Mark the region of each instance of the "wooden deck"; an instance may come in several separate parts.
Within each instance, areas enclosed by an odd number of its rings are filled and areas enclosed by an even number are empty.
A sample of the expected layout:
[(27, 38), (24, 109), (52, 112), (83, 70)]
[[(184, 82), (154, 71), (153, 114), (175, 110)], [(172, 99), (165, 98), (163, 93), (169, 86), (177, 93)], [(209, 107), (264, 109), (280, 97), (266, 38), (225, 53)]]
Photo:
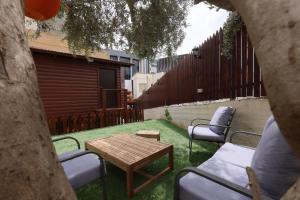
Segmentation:
[[(173, 147), (172, 145), (147, 139), (139, 136), (126, 134), (122, 134), (114, 136), (98, 139), (86, 142), (86, 149), (93, 151), (97, 153), (102, 156), (105, 160), (113, 164), (126, 172), (127, 176), (127, 188), (128, 196), (131, 197), (140, 190), (154, 181), (169, 171), (173, 169)], [(168, 153), (169, 159), (168, 166), (162, 171), (155, 175), (151, 175), (140, 169), (158, 159)], [(134, 188), (133, 184), (134, 178), (134, 171), (148, 178), (148, 180), (139, 186)]]

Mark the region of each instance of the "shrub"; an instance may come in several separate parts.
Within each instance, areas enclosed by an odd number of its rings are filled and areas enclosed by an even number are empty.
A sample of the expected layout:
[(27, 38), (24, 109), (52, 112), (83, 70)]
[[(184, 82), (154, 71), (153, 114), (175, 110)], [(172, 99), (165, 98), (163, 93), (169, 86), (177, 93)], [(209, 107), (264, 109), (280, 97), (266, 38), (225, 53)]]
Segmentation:
[(172, 121), (172, 118), (168, 110), (169, 109), (165, 109), (165, 116), (168, 121)]

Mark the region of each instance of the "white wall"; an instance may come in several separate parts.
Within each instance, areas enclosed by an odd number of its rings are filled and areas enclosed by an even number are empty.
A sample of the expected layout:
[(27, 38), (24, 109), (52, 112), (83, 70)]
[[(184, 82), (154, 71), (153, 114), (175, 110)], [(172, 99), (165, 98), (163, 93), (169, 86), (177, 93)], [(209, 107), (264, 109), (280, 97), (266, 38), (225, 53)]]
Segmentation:
[(164, 74), (162, 71), (161, 73), (151, 74), (147, 74), (137, 73), (133, 76), (132, 81), (133, 79), (133, 90), (134, 98), (138, 98), (141, 94), (142, 96), (142, 91), (140, 91), (140, 84), (146, 84), (146, 89), (150, 88), (157, 80), (161, 78)]
[[(237, 110), (232, 123), (232, 130), (243, 130), (260, 133), (263, 131), (264, 125), (267, 119), (271, 114), (268, 100), (265, 98), (244, 98), (244, 99), (229, 101), (231, 100), (226, 100), (210, 102), (202, 102), (192, 103), (162, 107), (155, 108), (151, 109), (147, 109), (144, 111), (145, 119), (160, 119), (165, 118), (165, 111), (167, 108), (172, 118), (172, 122), (178, 126), (186, 129), (192, 120), (193, 119), (198, 117), (210, 119), (216, 109), (220, 106), (231, 106), (236, 108)], [(249, 144), (253, 145), (253, 140), (247, 142), (248, 138), (241, 139), (241, 137), (237, 137), (237, 141), (245, 144)]]
[(123, 88), (127, 89), (127, 90), (132, 92), (132, 81), (130, 80), (124, 80), (125, 84), (125, 87)]

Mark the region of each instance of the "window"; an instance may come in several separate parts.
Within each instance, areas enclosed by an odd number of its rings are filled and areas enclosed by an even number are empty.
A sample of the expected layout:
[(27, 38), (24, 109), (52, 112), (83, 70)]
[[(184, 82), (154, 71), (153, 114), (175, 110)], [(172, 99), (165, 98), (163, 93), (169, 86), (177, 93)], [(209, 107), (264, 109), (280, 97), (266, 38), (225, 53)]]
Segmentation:
[(110, 55), (110, 60), (113, 60), (118, 61), (118, 57), (116, 56)]
[(130, 80), (131, 78), (131, 76), (130, 67), (125, 67), (124, 70), (124, 76), (125, 80)]
[[(131, 71), (130, 67), (125, 67), (124, 70), (124, 76), (125, 80), (130, 80), (131, 78)], [(120, 61), (123, 62), (130, 63), (130, 58), (126, 57), (120, 57)]]
[(130, 63), (130, 58), (126, 57), (120, 57), (120, 61), (123, 62)]
[(134, 58), (133, 62), (134, 66), (132, 66), (132, 76), (134, 76), (138, 71), (139, 73), (139, 60), (135, 60)]

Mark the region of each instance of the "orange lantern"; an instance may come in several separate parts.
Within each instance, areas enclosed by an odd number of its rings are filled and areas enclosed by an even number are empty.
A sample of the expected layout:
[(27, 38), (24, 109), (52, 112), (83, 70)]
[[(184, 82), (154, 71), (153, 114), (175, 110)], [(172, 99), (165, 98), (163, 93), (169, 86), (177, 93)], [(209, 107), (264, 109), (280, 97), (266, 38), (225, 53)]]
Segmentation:
[(53, 17), (58, 13), (60, 8), (61, 0), (24, 0), (25, 10), (25, 15), (28, 17), (38, 20), (45, 20), (49, 19)]

